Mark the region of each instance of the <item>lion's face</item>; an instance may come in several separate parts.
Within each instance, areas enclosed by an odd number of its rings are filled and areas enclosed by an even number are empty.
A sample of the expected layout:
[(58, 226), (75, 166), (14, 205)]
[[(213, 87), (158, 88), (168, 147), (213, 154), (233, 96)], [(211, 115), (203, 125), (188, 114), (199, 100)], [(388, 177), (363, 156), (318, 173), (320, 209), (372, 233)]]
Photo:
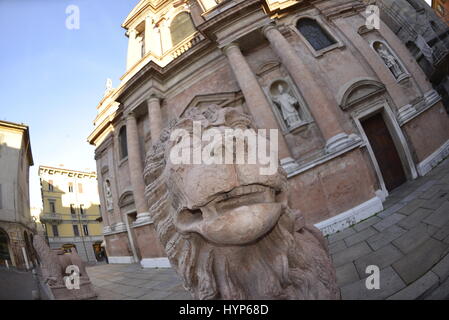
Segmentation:
[[(285, 175), (281, 168), (274, 175), (261, 175), (259, 161), (255, 164), (174, 164), (167, 161), (167, 171), (172, 191), (179, 200), (178, 208), (172, 213), (173, 222), (178, 231), (183, 234), (195, 233), (199, 234), (207, 240), (218, 245), (243, 245), (251, 243), (267, 234), (277, 223), (282, 213), (287, 201), (285, 192), (287, 183)], [(214, 130), (214, 133), (220, 132), (224, 135), (226, 129), (244, 129), (249, 128), (249, 124), (244, 121), (230, 121), (226, 118), (219, 120), (219, 116), (215, 121), (202, 124), (203, 136)], [(192, 122), (181, 122), (178, 127), (188, 128)], [(177, 145), (181, 141), (173, 141), (169, 146), (167, 152)], [(211, 142), (202, 142), (202, 147), (204, 148)]]
[[(163, 131), (159, 140), (147, 155), (144, 177), (146, 185), (145, 194), (158, 236), (172, 264), (184, 280), (184, 285), (198, 299), (304, 299), (333, 298), (338, 297), (338, 291), (330, 260), (316, 232), (312, 233), (313, 227), (301, 227), (300, 233), (296, 223), (301, 213), (290, 209), (287, 202), (288, 186), (285, 172), (280, 168), (271, 175), (262, 175), (260, 162), (233, 161), (229, 164), (207, 164), (201, 161), (197, 164), (178, 164), (170, 156), (173, 150), (191, 149), (191, 140), (187, 145), (177, 139), (169, 139), (175, 129), (191, 130), (195, 121), (201, 121), (202, 136), (213, 130), (222, 134), (226, 129), (253, 129), (251, 120), (240, 108), (211, 106), (205, 109), (195, 107), (171, 122)], [(223, 145), (217, 144), (216, 148), (206, 149), (210, 141), (201, 144), (201, 138), (198, 144), (203, 152), (218, 154)], [(230, 155), (238, 157), (237, 142)], [(245, 155), (253, 153), (240, 144)], [(240, 272), (243, 266), (246, 273)]]

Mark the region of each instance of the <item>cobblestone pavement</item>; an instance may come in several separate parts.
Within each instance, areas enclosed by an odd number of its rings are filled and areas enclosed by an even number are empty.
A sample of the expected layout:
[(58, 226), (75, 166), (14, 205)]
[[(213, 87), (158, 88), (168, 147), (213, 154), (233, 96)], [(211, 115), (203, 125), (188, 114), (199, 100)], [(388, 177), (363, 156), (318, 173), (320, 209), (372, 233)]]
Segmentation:
[[(343, 299), (449, 299), (449, 159), (447, 159), (426, 176), (407, 183), (392, 192), (384, 204), (384, 211), (348, 229), (328, 237), (329, 245)], [(377, 265), (380, 269), (380, 290), (367, 290), (365, 283), (368, 276), (365, 271), (368, 265)]]
[(37, 284), (31, 272), (20, 271), (13, 269), (7, 269), (0, 266), (0, 300), (33, 300), (33, 290), (37, 291)]
[[(384, 211), (343, 231), (328, 237), (329, 247), (331, 253), (343, 299), (449, 299), (449, 158), (425, 176), (407, 183), (392, 192), (384, 204)], [(191, 299), (190, 294), (183, 289), (180, 279), (172, 269), (142, 269), (138, 264), (132, 265), (106, 265), (87, 268), (100, 299), (140, 299), (144, 300), (177, 299)], [(369, 275), (365, 273), (367, 265), (377, 265), (380, 269), (380, 290), (368, 290), (365, 285), (366, 279)]]
[(139, 264), (128, 264), (124, 265), (114, 264), (96, 266), (86, 268), (100, 300), (187, 300), (192, 299), (190, 294), (183, 287), (180, 279), (173, 269), (142, 269)]

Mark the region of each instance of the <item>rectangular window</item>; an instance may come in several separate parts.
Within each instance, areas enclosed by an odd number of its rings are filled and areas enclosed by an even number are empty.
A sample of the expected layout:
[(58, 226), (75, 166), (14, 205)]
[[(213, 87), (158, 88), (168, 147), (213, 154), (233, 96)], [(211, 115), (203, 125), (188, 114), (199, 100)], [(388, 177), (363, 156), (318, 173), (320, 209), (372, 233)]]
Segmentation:
[(78, 191), (79, 193), (83, 193), (83, 187), (81, 183), (79, 183), (78, 186)]
[(50, 212), (52, 213), (56, 213), (55, 205), (55, 201), (51, 200), (49, 202)]
[(89, 234), (88, 229), (88, 225), (83, 225), (83, 231), (85, 236), (88, 236)]
[(78, 225), (73, 225), (73, 231), (75, 236), (79, 236), (80, 234), (79, 235), (79, 230)]
[(75, 209), (74, 204), (70, 204), (70, 213), (73, 215), (77, 214), (76, 213)]
[(70, 182), (69, 181), (68, 190), (70, 193), (73, 192), (73, 184), (74, 183)]
[(85, 214), (84, 206), (82, 203), (80, 206), (80, 214), (83, 215)]
[(48, 191), (53, 192), (54, 190), (53, 182), (54, 181), (50, 180), (48, 182)]
[(52, 229), (53, 235), (54, 237), (58, 237), (59, 236), (58, 227), (57, 225), (52, 225)]

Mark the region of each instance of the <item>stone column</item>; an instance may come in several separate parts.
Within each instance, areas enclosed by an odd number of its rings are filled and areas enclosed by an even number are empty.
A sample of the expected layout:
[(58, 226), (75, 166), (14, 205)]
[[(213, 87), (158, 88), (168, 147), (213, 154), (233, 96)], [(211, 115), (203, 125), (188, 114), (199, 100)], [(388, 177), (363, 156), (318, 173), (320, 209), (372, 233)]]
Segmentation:
[(201, 14), (203, 12), (197, 0), (189, 0), (188, 3), (188, 5), (190, 9), (190, 13), (195, 26), (197, 26), (201, 24), (205, 21)]
[(130, 177), (133, 190), (134, 201), (137, 213), (137, 219), (134, 224), (139, 224), (151, 221), (144, 195), (145, 187), (143, 176), (143, 170), (142, 159), (140, 150), (136, 116), (131, 112), (127, 117), (126, 134), (127, 132), (128, 160), (128, 164), (130, 173)]
[[(237, 43), (231, 43), (224, 48), (224, 52), (228, 59), (232, 70), (242, 91), (251, 113), (259, 128), (264, 129), (279, 129), (272, 109), (256, 77), (250, 68)], [(279, 135), (279, 157), (284, 168), (289, 165), (295, 165), (294, 161), (291, 157), (288, 147), (281, 133)]]
[(269, 42), (271, 47), (277, 55), (288, 72), (310, 107), (311, 112), (326, 141), (326, 151), (329, 153), (338, 151), (355, 141), (355, 137), (349, 136), (345, 133), (338, 119), (337, 103), (328, 98), (322, 91), (318, 83), (314, 80), (314, 76), (300, 58), (293, 47), (274, 25), (271, 24), (264, 27), (262, 31)]
[(154, 144), (159, 138), (162, 130), (162, 118), (160, 106), (160, 100), (157, 96), (152, 96), (147, 100), (148, 108), (149, 120), (150, 126), (152, 143)]
[(137, 31), (134, 29), (132, 29), (128, 31), (129, 41), (128, 45), (127, 64), (127, 69), (129, 70), (138, 60), (139, 54), (138, 56), (139, 50), (139, 44), (137, 38)]
[(170, 30), (170, 27), (167, 21), (168, 20), (163, 20), (160, 24), (160, 32), (162, 47), (162, 54), (164, 54), (169, 50), (172, 48), (172, 42)]
[(155, 41), (154, 31), (154, 27), (153, 23), (152, 18), (149, 14), (145, 19), (145, 54), (149, 53), (150, 51), (153, 52), (153, 47), (152, 49), (153, 44)]

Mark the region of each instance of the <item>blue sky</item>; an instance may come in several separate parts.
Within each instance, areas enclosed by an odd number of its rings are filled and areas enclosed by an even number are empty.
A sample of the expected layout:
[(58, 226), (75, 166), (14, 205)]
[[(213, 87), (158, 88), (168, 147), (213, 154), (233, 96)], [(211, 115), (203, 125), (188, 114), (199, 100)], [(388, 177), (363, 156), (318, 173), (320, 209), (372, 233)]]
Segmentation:
[[(41, 202), (37, 169), (40, 164), (57, 166), (62, 163), (67, 168), (95, 170), (94, 149), (85, 140), (93, 128), (92, 122), (96, 114), (96, 106), (101, 99), (105, 88), (106, 77), (113, 79), (114, 86), (118, 85), (120, 76), (125, 72), (127, 40), (121, 25), (127, 15), (138, 2), (137, 0), (0, 0), (0, 47), (2, 48), (0, 56), (0, 119), (29, 125), (35, 165), (30, 172), (31, 206), (41, 206)], [(80, 8), (80, 30), (70, 30), (66, 28), (66, 7), (73, 4)]]

